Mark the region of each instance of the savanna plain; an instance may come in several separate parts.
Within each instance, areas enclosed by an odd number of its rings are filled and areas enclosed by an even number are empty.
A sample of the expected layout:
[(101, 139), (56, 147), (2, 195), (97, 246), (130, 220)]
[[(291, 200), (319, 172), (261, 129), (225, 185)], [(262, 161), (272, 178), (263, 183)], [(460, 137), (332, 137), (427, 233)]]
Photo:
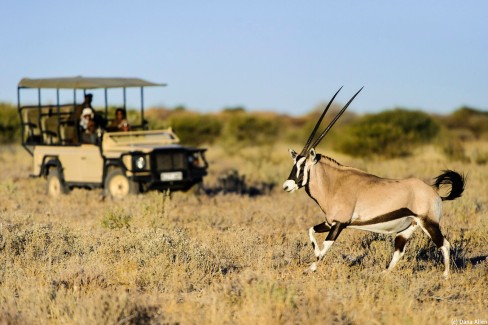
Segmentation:
[[(291, 194), (281, 191), (281, 184), (288, 175), (292, 164), (287, 152), (288, 145), (278, 143), (272, 147), (246, 149), (246, 154), (230, 156), (219, 146), (209, 147), (210, 174), (205, 180), (205, 187), (216, 187), (218, 176), (224, 171), (235, 167), (253, 185), (265, 180), (277, 184), (270, 192), (255, 196), (231, 194), (167, 193), (152, 192), (118, 201), (103, 197), (101, 190), (74, 189), (71, 193), (56, 199), (46, 197), (45, 179), (30, 178), (31, 158), (19, 145), (2, 145), (0, 149), (0, 323), (13, 324), (326, 324), (450, 324), (456, 321), (488, 322), (488, 166), (470, 161), (452, 161), (433, 147), (424, 145), (410, 157), (384, 160), (353, 158), (324, 149), (317, 150), (347, 165), (389, 178), (417, 177), (430, 184), (443, 169), (452, 169), (468, 175), (466, 190), (460, 199), (445, 202), (441, 229), (451, 243), (452, 273), (449, 281), (442, 278), (442, 256), (427, 236), (419, 230), (410, 239), (403, 258), (392, 273), (382, 274), (393, 254), (393, 237), (345, 229), (315, 274), (301, 274), (315, 260), (308, 237), (308, 228), (324, 220), (320, 210), (303, 190)], [(488, 148), (488, 143), (479, 141), (466, 144), (467, 156)]]

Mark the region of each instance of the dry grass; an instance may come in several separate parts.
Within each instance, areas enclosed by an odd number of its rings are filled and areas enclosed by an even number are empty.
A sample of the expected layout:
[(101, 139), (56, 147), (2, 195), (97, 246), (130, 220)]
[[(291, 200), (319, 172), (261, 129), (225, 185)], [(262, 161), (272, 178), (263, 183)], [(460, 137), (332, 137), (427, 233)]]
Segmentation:
[[(425, 148), (409, 159), (383, 161), (362, 161), (334, 155), (341, 162), (387, 177), (404, 177), (415, 175), (429, 182), (446, 167), (468, 173), (468, 184), (465, 196), (453, 202), (446, 202), (441, 227), (452, 244), (453, 274), (447, 282), (440, 277), (443, 269), (440, 254), (419, 230), (410, 241), (405, 255), (394, 272), (386, 276), (379, 274), (389, 262), (393, 253), (392, 238), (354, 230), (345, 230), (316, 273), (304, 276), (301, 272), (314, 260), (306, 229), (322, 220), (319, 210), (303, 191), (291, 194), (283, 193), (278, 186), (270, 195), (252, 198), (234, 195), (201, 196), (179, 193), (169, 196), (154, 192), (117, 202), (102, 200), (100, 191), (76, 190), (56, 201), (45, 196), (45, 180), (26, 177), (30, 172), (30, 157), (18, 146), (0, 148), (0, 323), (41, 324), (129, 324), (162, 323), (201, 324), (350, 323), (450, 324), (451, 319), (487, 320), (488, 256), (488, 167), (473, 163), (449, 162), (431, 148)], [(287, 177), (291, 165), (284, 144), (272, 148), (277, 155), (267, 156), (263, 149), (249, 150), (241, 156), (227, 158), (220, 148), (209, 150), (212, 171), (207, 183), (213, 185), (220, 170), (237, 166), (253, 183), (262, 179), (280, 181)], [(475, 152), (478, 144), (473, 144), (468, 152)]]

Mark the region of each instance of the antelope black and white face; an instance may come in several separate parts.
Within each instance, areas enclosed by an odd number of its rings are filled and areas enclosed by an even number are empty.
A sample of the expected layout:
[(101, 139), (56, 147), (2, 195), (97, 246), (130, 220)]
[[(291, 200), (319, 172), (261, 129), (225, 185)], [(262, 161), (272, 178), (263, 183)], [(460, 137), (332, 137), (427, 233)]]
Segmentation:
[(294, 162), (293, 167), (289, 176), (287, 180), (283, 184), (283, 189), (288, 192), (292, 192), (304, 186), (308, 183), (309, 179), (309, 170), (315, 159), (316, 154), (314, 149), (310, 150), (307, 156), (297, 154), (294, 150), (290, 149), (289, 151), (290, 155)]
[(342, 86), (334, 95), (325, 108), (313, 129), (301, 153), (297, 154), (295, 151), (290, 149), (289, 152), (294, 162), (292, 170), (287, 180), (283, 184), (283, 189), (288, 192), (293, 192), (306, 185), (309, 181), (309, 171), (312, 165), (316, 163), (318, 157), (320, 160), (320, 155), (316, 155), (315, 149), (314, 149), (327, 134), (334, 124), (340, 117), (362, 89), (362, 87), (336, 115), (321, 134), (313, 141), (316, 133), (324, 117), (331, 105), (333, 101), (342, 88)]

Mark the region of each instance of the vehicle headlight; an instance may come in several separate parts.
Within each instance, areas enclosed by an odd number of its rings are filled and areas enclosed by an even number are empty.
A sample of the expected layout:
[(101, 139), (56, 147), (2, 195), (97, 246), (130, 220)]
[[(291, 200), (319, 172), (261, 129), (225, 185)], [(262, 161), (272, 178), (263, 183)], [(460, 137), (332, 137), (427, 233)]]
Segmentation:
[(134, 162), (134, 166), (137, 168), (135, 169), (141, 170), (145, 169), (146, 165), (146, 161), (145, 157), (141, 156), (137, 156), (139, 157), (135, 157)]

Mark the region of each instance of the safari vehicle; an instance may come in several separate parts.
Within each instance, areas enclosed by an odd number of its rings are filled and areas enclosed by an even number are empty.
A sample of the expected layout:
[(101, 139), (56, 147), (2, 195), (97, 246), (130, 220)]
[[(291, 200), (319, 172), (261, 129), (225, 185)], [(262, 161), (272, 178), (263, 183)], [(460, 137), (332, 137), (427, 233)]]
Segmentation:
[[(204, 154), (207, 149), (187, 147), (179, 144), (179, 139), (171, 128), (149, 131), (144, 116), (144, 87), (166, 86), (134, 78), (96, 78), (74, 77), (72, 78), (22, 79), (18, 85), (18, 109), (21, 121), (22, 145), (33, 158), (33, 176), (47, 178), (47, 193), (52, 196), (68, 193), (73, 187), (92, 188), (103, 188), (105, 193), (115, 198), (122, 198), (129, 194), (134, 194), (151, 190), (187, 190), (196, 184), (201, 183), (207, 172), (208, 165)], [(105, 106), (103, 110), (95, 110), (96, 115), (106, 121), (112, 120), (110, 112), (114, 110), (108, 104), (108, 92), (113, 88), (119, 88), (123, 96), (123, 108), (126, 108), (126, 90), (132, 88), (132, 92), (140, 90), (140, 109), (135, 116), (140, 122), (132, 122), (130, 131), (115, 133), (113, 129), (98, 127), (93, 143), (85, 143), (79, 128), (80, 119), (78, 115), (80, 104), (76, 99), (87, 95), (87, 90), (104, 92)], [(21, 98), (29, 90), (38, 103), (34, 105), (22, 105)], [(55, 104), (49, 103), (42, 96), (50, 92), (55, 96)], [(60, 92), (68, 93), (69, 103), (60, 103)]]

